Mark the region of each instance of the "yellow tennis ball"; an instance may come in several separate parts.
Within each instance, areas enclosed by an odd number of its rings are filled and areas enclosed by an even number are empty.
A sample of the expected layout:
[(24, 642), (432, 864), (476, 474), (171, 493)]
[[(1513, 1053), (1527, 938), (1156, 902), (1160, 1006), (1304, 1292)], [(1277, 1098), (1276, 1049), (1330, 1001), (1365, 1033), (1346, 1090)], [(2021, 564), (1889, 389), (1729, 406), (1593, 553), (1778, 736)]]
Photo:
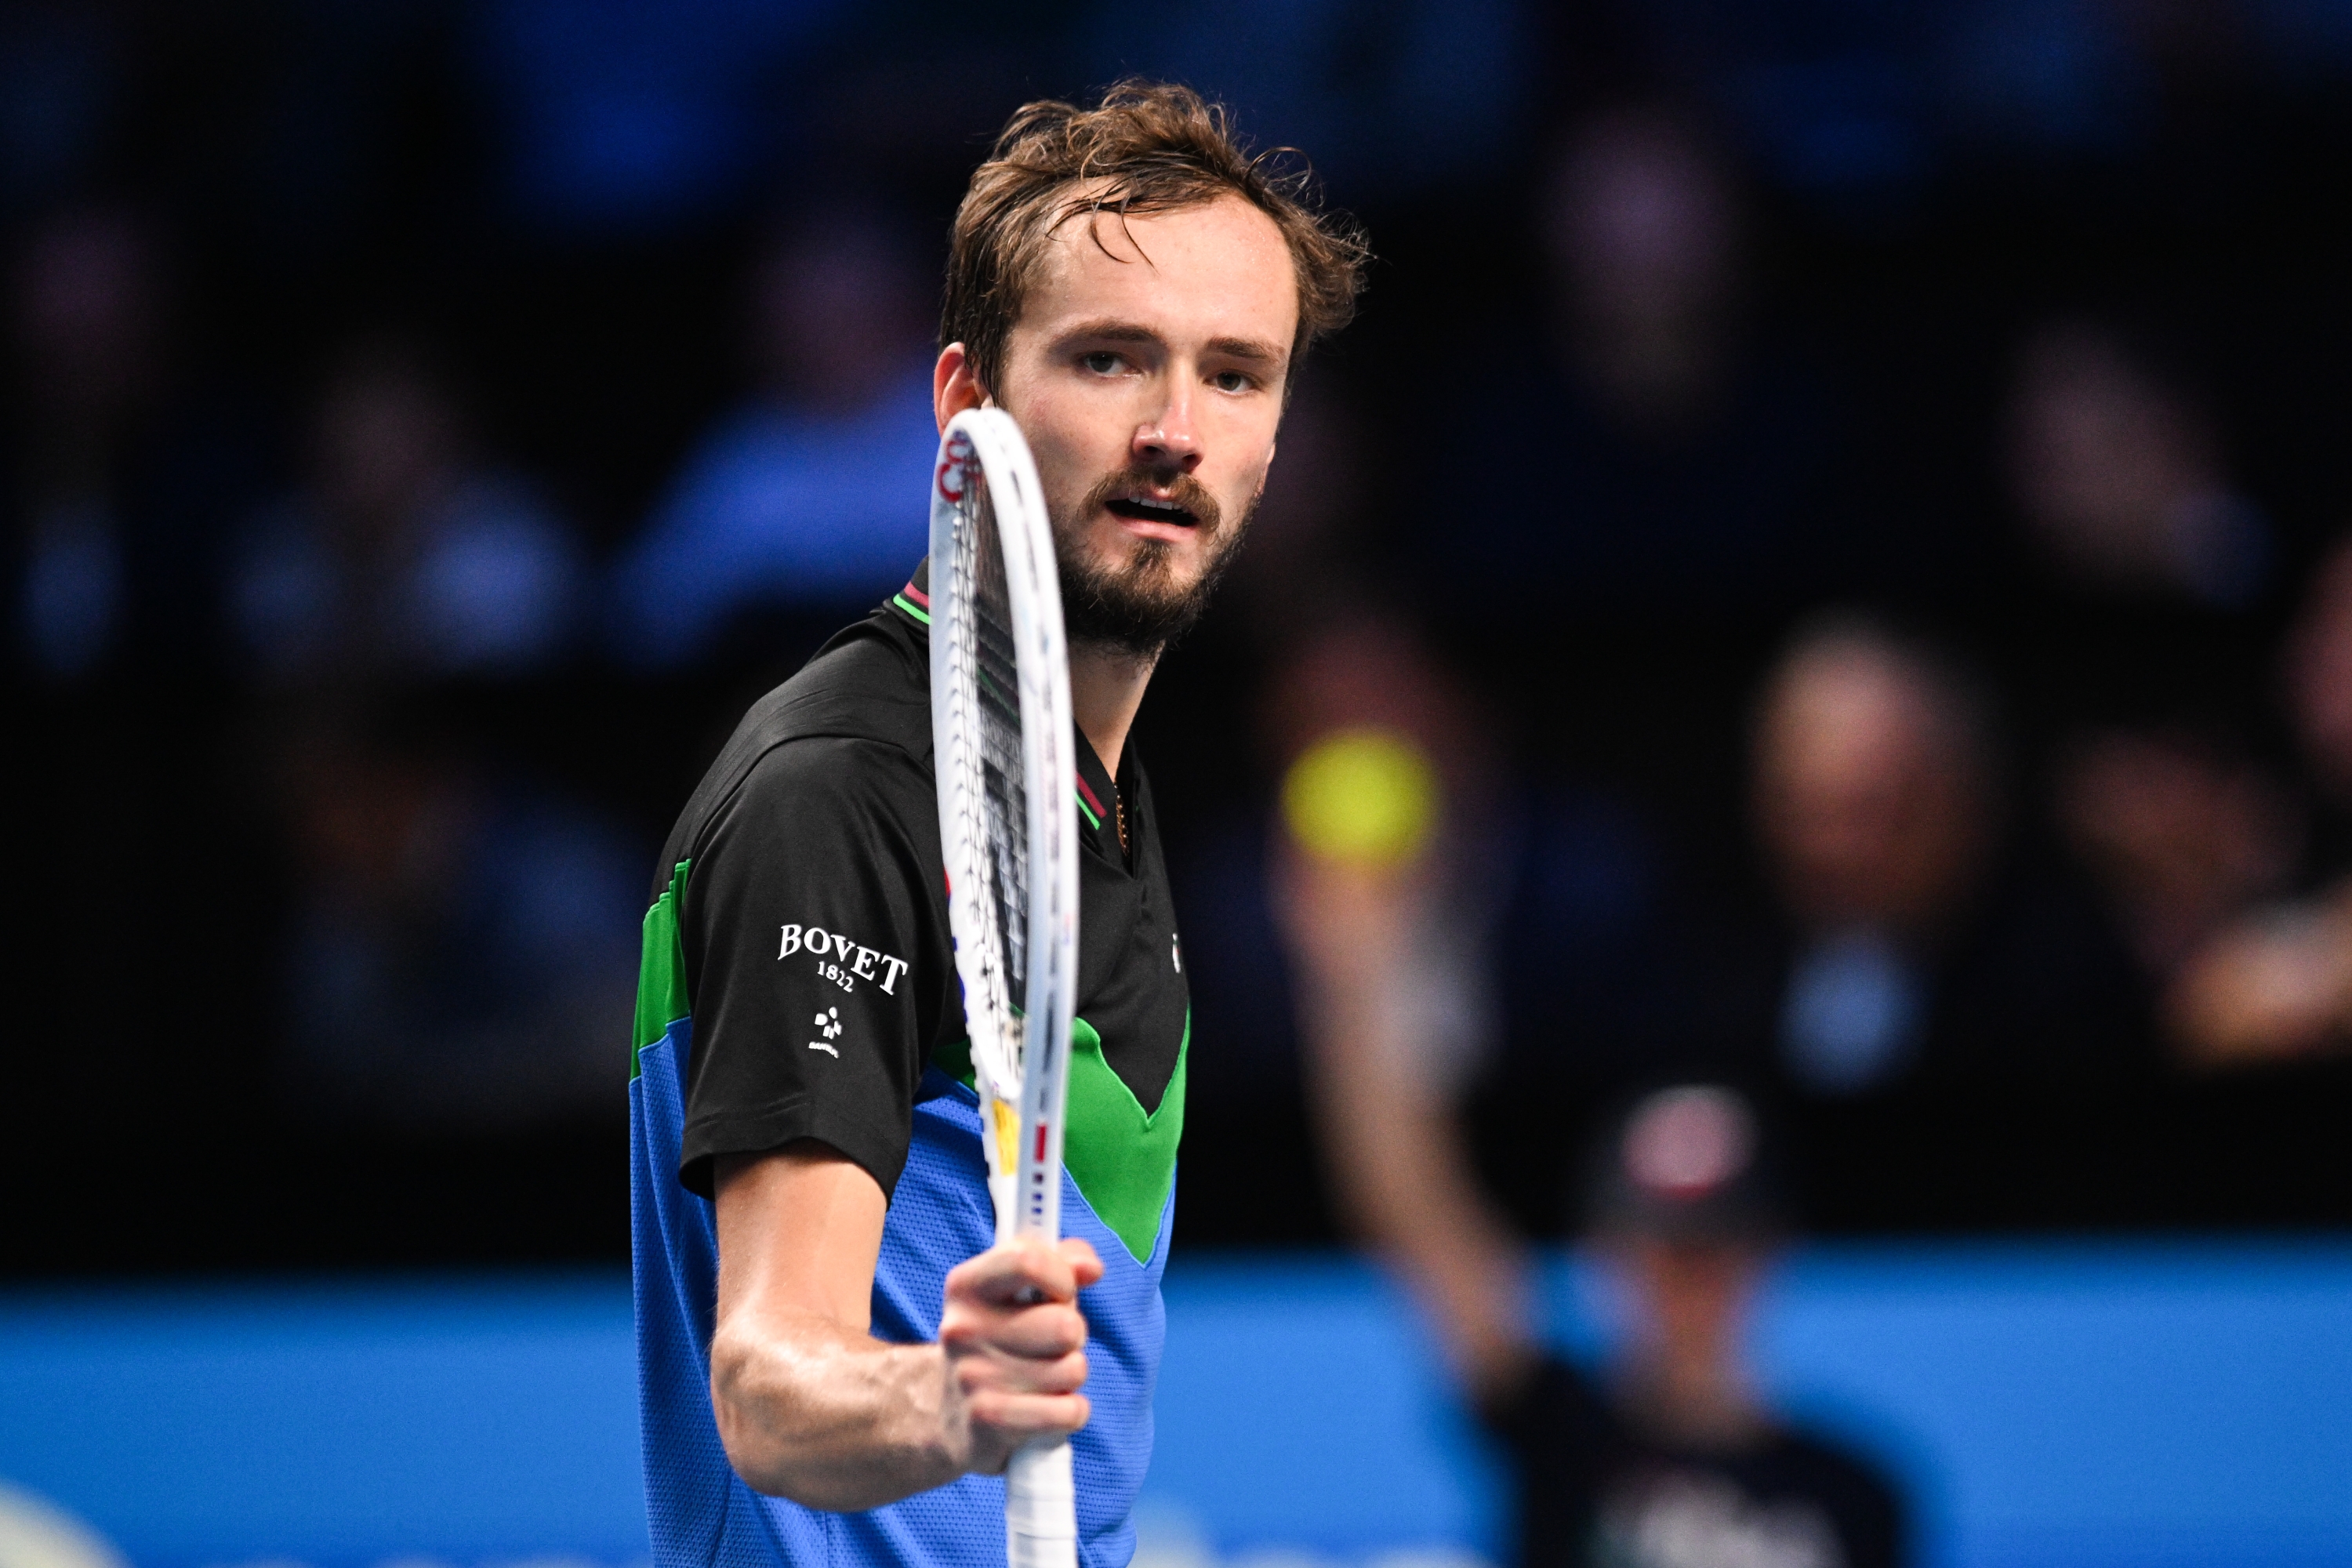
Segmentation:
[(1433, 827), (1440, 802), (1437, 774), (1422, 749), (1396, 731), (1370, 727), (1337, 731), (1307, 750), (1291, 767), (1282, 786), (1282, 809), (1288, 829), (1301, 847), (1320, 858), (1367, 866), (1394, 866), (1411, 859), (1423, 848)]

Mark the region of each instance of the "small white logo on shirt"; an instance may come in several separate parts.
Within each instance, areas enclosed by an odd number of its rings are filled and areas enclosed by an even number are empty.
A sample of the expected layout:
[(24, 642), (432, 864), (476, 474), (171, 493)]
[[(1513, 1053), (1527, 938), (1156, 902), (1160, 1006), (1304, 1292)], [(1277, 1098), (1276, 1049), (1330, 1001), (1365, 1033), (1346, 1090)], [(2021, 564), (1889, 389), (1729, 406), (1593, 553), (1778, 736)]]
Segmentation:
[(910, 967), (907, 961), (858, 943), (845, 936), (813, 925), (785, 924), (781, 929), (779, 961), (804, 952), (814, 956), (821, 976), (846, 992), (854, 990), (857, 981), (877, 981), (886, 994), (895, 994), (895, 982)]
[(844, 1026), (839, 1020), (837, 1008), (829, 1008), (814, 1016), (814, 1024), (824, 1038), (808, 1042), (808, 1048), (823, 1051), (839, 1059), (839, 1051), (831, 1042), (844, 1032)]
[(1599, 1555), (1608, 1562), (1640, 1568), (1843, 1568), (1847, 1561), (1834, 1525), (1818, 1503), (1805, 1498), (1769, 1502), (1753, 1499), (1729, 1479), (1703, 1472), (1674, 1472), (1652, 1482), (1622, 1489), (1604, 1503), (1600, 1522)]
[(1171, 931), (1171, 963), (1176, 973), (1181, 973), (1181, 946), (1178, 936)]

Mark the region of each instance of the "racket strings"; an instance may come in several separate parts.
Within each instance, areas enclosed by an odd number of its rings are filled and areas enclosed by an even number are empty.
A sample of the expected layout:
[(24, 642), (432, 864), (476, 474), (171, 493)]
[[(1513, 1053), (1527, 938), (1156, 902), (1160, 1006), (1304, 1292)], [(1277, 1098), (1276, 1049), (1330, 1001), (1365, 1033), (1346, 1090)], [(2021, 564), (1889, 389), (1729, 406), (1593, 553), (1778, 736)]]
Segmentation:
[(1026, 988), (1029, 867), (1019, 676), (1003, 559), (983, 484), (975, 482), (965, 492), (974, 500), (959, 508), (954, 532), (957, 568), (949, 579), (971, 591), (963, 614), (953, 616), (950, 656), (959, 699), (957, 726), (962, 742), (955, 762), (963, 771), (964, 842), (985, 849), (983, 864), (973, 868), (983, 885), (974, 903), (983, 929), (979, 934), (982, 1017), (971, 1044), (976, 1062), (998, 1094), (1017, 1094), (1022, 1068), (1021, 998)]

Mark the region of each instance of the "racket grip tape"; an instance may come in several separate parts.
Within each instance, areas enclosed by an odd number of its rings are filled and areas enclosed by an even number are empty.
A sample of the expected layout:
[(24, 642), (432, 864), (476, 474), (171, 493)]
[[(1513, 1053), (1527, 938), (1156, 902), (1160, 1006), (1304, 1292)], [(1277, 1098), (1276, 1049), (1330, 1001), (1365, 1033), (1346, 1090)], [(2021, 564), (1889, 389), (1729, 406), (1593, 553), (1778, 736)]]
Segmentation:
[(1013, 1455), (1007, 1468), (1006, 1507), (1008, 1568), (1076, 1568), (1076, 1521), (1071, 1449), (1066, 1438), (1046, 1446), (1024, 1447)]

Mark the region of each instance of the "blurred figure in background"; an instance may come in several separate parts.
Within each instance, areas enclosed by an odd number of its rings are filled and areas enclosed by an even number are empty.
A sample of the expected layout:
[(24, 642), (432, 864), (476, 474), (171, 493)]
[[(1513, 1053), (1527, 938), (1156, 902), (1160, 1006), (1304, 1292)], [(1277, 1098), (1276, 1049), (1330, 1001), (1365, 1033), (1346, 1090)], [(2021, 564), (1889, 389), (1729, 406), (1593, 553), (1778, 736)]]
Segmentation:
[[(2263, 791), (2256, 803), (2208, 815), (2224, 824), (2249, 818), (2267, 831), (2224, 837), (2208, 846), (2208, 858), (2231, 855), (2243, 868), (2231, 881), (2233, 892), (2274, 894), (2294, 876), (2298, 897), (2241, 899), (2181, 960), (2167, 999), (2166, 1022), (2189, 1061), (2222, 1066), (2339, 1052), (2352, 1042), (2352, 542), (2339, 542), (2323, 562), (2284, 649), (2284, 686), (2314, 808), (2313, 830), (2305, 841), (2264, 778), (2243, 786)], [(2282, 863), (2301, 847), (2300, 868)]]
[(10, 321), (19, 370), (17, 437), (8, 456), (15, 552), (21, 574), (15, 582), (18, 655), (50, 679), (69, 680), (90, 674), (118, 650), (129, 620), (126, 519), (131, 445), (160, 389), (156, 264), (144, 231), (127, 213), (95, 211), (71, 215), (37, 232), (17, 260)]
[(268, 684), (282, 688), (467, 678), (509, 679), (545, 673), (572, 649), (583, 604), (583, 563), (575, 537), (525, 481), (482, 461), (449, 379), (416, 344), (395, 337), (364, 340), (348, 347), (329, 376), (315, 416), (309, 483), (253, 520), (230, 581), (230, 614), (248, 660)]
[(507, 1131), (566, 1119), (609, 1120), (614, 1113), (612, 1037), (628, 1016), (637, 845), (595, 813), (510, 769), (499, 768), (442, 721), (421, 717), (442, 705), (427, 700), (333, 704), (297, 720), (281, 742), (279, 773), (296, 886), (287, 965), (291, 1052), (286, 1086), (307, 1115), (423, 1131)]
[[(1365, 853), (1311, 846), (1295, 843), (1282, 922), (1295, 967), (1319, 1134), (1343, 1213), (1409, 1288), (1443, 1342), (1465, 1393), (1512, 1452), (1518, 1472), (1518, 1563), (1602, 1567), (1762, 1563), (1849, 1568), (1901, 1562), (1902, 1521), (1893, 1491), (1865, 1466), (1772, 1418), (1742, 1362), (1746, 1309), (1768, 1258), (1769, 1225), (1751, 1177), (1756, 1126), (1743, 1101), (1724, 1089), (1683, 1089), (1645, 1100), (1608, 1153), (1601, 1208), (1604, 1254), (1627, 1288), (1630, 1331), (1618, 1372), (1602, 1385), (1542, 1347), (1523, 1248), (1483, 1194), (1455, 1114), (1461, 1049), (1446, 1040), (1445, 976), (1423, 938), (1433, 930), (1431, 865)], [(1370, 756), (1351, 765), (1370, 780), (1381, 766)]]
[(2002, 822), (2002, 777), (1988, 698), (1958, 668), (1932, 650), (1861, 617), (1837, 617), (1801, 633), (1767, 680), (1754, 734), (1754, 811), (1784, 934), (1785, 956), (1771, 1037), (1777, 1070), (1806, 1093), (1842, 1095), (1883, 1089), (1919, 1075), (1993, 1070), (2034, 1074), (2118, 1067), (2127, 1059), (2143, 1023), (2127, 967), (2091, 910), (2018, 863)]
[(1744, 1099), (1719, 1085), (1684, 1085), (1644, 1096), (1600, 1144), (1587, 1206), (1593, 1246), (1618, 1289), (1626, 1321), (1613, 1363), (1598, 1380), (1562, 1358), (1523, 1345), (1516, 1375), (1482, 1401), (1486, 1422), (1510, 1450), (1518, 1474), (1520, 1563), (1613, 1568), (1888, 1568), (1907, 1560), (1908, 1529), (1900, 1495), (1875, 1466), (1832, 1440), (1789, 1425), (1769, 1408), (1747, 1352), (1754, 1298), (1769, 1271), (1786, 1225), (1760, 1167), (1759, 1126)]
[[(1270, 695), (1267, 727), (1274, 752), (1286, 763), (1269, 879), (1276, 926), (1287, 957), (1309, 1113), (1325, 1131), (1322, 1152), (1342, 1215), (1361, 1233), (1402, 1246), (1400, 1261), (1426, 1292), (1485, 1289), (1463, 1283), (1507, 1245), (1479, 1196), (1453, 1111), (1494, 1039), (1489, 955), (1496, 909), (1479, 807), (1492, 804), (1495, 760), (1463, 694), (1402, 626), (1364, 614), (1304, 642)], [(1465, 1298), (1454, 1310), (1465, 1323), (1478, 1323), (1484, 1299)], [(1494, 1321), (1468, 1331), (1479, 1344), (1508, 1329)]]
[(308, 482), (253, 519), (230, 581), (231, 615), (260, 695), (256, 720), (291, 870), (285, 948), (286, 1089), (304, 1115), (426, 1131), (504, 1130), (617, 1111), (601, 1068), (626, 1003), (637, 846), (597, 812), (548, 784), (514, 755), (518, 726), (578, 647), (584, 572), (578, 542), (528, 483), (482, 458), (449, 377), (413, 342), (380, 336), (348, 346), (326, 381), (315, 413)]
[(2010, 628), (2018, 694), (2050, 759), (2054, 816), (2069, 848), (2097, 880), (2149, 984), (2165, 987), (2231, 920), (2284, 889), (2298, 858), (2301, 825), (2285, 784), (2258, 756), (2251, 716), (2263, 711), (2278, 543), (2270, 521), (2231, 478), (2221, 426), (2191, 379), (2158, 340), (2096, 319), (2060, 318), (2037, 326), (2021, 343), (2007, 413), (2007, 471), (2032, 563), (2018, 584), (2023, 596)]
[(175, 250), (151, 214), (116, 203), (60, 206), (10, 237), (0, 341), (0, 673), (12, 751), (26, 862), (50, 868), (38, 898), (21, 900), (10, 932), (27, 1005), (0, 1140), (36, 1165), (55, 1157), (58, 1106), (104, 1104), (116, 1133), (151, 1148), (169, 1147), (234, 1097), (210, 1068), (214, 1053), (186, 1049), (186, 1002), (238, 968), (255, 919), (250, 857), (226, 774), (215, 615), (220, 551), (228, 522), (253, 500), (259, 442), (243, 401), (207, 376), (184, 342)]
[(2144, 973), (2158, 986), (2169, 984), (2220, 931), (2253, 905), (2285, 889), (2299, 858), (2304, 824), (2285, 786), (2230, 728), (2183, 722), (2154, 728), (2103, 726), (2063, 742), (2055, 774), (2057, 818), (2070, 846), (2097, 879)]
[(2008, 416), (2010, 482), (2030, 534), (2050, 570), (2084, 592), (2106, 596), (2181, 600), (2225, 609), (2247, 605), (2270, 585), (2276, 551), (2269, 521), (2229, 479), (2219, 430), (2200, 400), (2118, 331), (2092, 321), (2062, 318), (2030, 332), (2020, 349)]
[(641, 537), (614, 568), (619, 645), (626, 660), (646, 668), (676, 668), (710, 655), (723, 645), (734, 621), (751, 612), (798, 609), (825, 621), (887, 593), (925, 549), (922, 485), (937, 447), (930, 414), (930, 308), (936, 284), (891, 222), (869, 211), (829, 209), (776, 233), (757, 261), (748, 293), (747, 348), (756, 383), (752, 395), (702, 439)]
[(1429, 542), (1432, 563), (1473, 593), (1490, 593), (1497, 574), (1538, 574), (1562, 596), (1620, 614), (1701, 601), (1766, 602), (1814, 578), (1837, 517), (1832, 483), (1842, 426), (1823, 377), (1761, 336), (1750, 318), (1748, 218), (1731, 173), (1694, 122), (1668, 108), (1640, 106), (1603, 110), (1574, 127), (1536, 196), (1531, 217), (1549, 296), (1527, 315), (1468, 335), (1484, 346), (1500, 331), (1515, 343), (1503, 363), (1483, 359), (1463, 382), (1486, 389), (1441, 421), (1425, 504), (1459, 526)]
[(1277, 924), (1291, 963), (1309, 1100), (1341, 1215), (1396, 1272), (1436, 1329), (1464, 1390), (1519, 1465), (1518, 1562), (1597, 1568), (1874, 1567), (1902, 1561), (1903, 1524), (1895, 1495), (1869, 1467), (1772, 1417), (1744, 1363), (1745, 1310), (1767, 1264), (1777, 1221), (1756, 1173), (1758, 1127), (1743, 1099), (1720, 1087), (1685, 1088), (1645, 1099), (1604, 1154), (1595, 1205), (1605, 1255), (1627, 1288), (1631, 1329), (1618, 1370), (1601, 1385), (1543, 1348), (1525, 1249), (1482, 1187), (1460, 1116), (1463, 1094), (1496, 1026), (1484, 985), (1494, 922), (1491, 853), (1476, 829), (1493, 815), (1494, 762), (1470, 709), (1398, 626), (1367, 618), (1313, 638), (1276, 695), (1271, 729), (1293, 758), (1283, 789), (1284, 834), (1273, 870)]
[(29, 228), (8, 276), (6, 424), (0, 444), (0, 519), (5, 519), (11, 662), (56, 690), (128, 671), (176, 681), (209, 668), (212, 596), (224, 524), (252, 492), (258, 445), (239, 399), (195, 381), (175, 351), (170, 258), (152, 219), (129, 206), (97, 205), (67, 207)]
[(1705, 421), (1729, 391), (1738, 373), (1737, 336), (1747, 255), (1742, 212), (1727, 174), (1689, 123), (1655, 109), (1606, 112), (1586, 122), (1566, 142), (1544, 191), (1540, 237), (1559, 294), (1554, 328), (1584, 401), (1621, 433), (1672, 435)]

